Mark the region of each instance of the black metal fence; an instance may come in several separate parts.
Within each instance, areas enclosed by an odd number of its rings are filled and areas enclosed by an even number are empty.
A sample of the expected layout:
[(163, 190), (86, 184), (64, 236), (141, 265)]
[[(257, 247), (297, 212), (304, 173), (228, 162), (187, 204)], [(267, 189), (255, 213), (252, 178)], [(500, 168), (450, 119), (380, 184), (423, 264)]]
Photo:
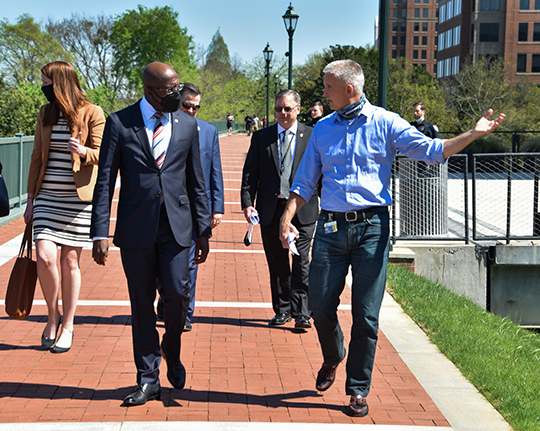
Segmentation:
[[(393, 244), (399, 240), (414, 240), (475, 241), (501, 241), (540, 240), (540, 211), (539, 204), (540, 168), (540, 153), (504, 153), (500, 154), (474, 154), (470, 166), (467, 155), (456, 155), (451, 157), (446, 164), (434, 167), (400, 156), (394, 162), (391, 187), (394, 204), (391, 210), (391, 236)], [(467, 170), (472, 165), (472, 171)]]

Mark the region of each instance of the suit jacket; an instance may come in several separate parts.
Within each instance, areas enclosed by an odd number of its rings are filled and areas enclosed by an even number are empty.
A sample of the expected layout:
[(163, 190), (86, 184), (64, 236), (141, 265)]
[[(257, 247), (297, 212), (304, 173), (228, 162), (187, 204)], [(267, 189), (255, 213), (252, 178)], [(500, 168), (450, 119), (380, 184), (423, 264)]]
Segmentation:
[(200, 154), (205, 184), (211, 212), (224, 213), (224, 191), (218, 134), (217, 128), (201, 120), (197, 119), (199, 131), (199, 140)]
[[(276, 208), (278, 196), (280, 192), (280, 162), (278, 142), (277, 124), (258, 131), (253, 134), (250, 147), (244, 164), (241, 197), (242, 208), (253, 206), (258, 210), (261, 225), (267, 225), (271, 223)], [(292, 169), (291, 184), (307, 146), (313, 129), (298, 122), (295, 152)], [(297, 213), (297, 220), (303, 225), (314, 223), (317, 219), (319, 212), (318, 191), (315, 191), (312, 197)]]
[(190, 247), (193, 227), (197, 236), (211, 235), (211, 220), (200, 158), (198, 134), (196, 120), (180, 111), (171, 114), (171, 139), (163, 165), (159, 168), (152, 154), (139, 104), (137, 103), (109, 116), (106, 123), (100, 155), (98, 177), (94, 193), (91, 232), (91, 237), (107, 237), (109, 233), (109, 222), (112, 198), (118, 171), (120, 174), (121, 184), (116, 226), (113, 243), (119, 247), (136, 249), (150, 247), (156, 239), (159, 222), (161, 193), (163, 193), (164, 203), (174, 238), (181, 246)]
[[(79, 131), (83, 133), (80, 138), (80, 144), (85, 146), (87, 151), (86, 159), (82, 160), (77, 154), (72, 153), (72, 164), (74, 180), (79, 198), (83, 201), (91, 202), (97, 177), (99, 152), (105, 123), (105, 119), (102, 109), (96, 105), (88, 104), (79, 109), (78, 113), (81, 126), (80, 130), (75, 130), (71, 136), (76, 137)], [(34, 147), (31, 158), (27, 191), (37, 196), (44, 177), (49, 155), (50, 141), (52, 130), (52, 125), (46, 126), (42, 123), (46, 105), (43, 105), (39, 111), (34, 140)]]

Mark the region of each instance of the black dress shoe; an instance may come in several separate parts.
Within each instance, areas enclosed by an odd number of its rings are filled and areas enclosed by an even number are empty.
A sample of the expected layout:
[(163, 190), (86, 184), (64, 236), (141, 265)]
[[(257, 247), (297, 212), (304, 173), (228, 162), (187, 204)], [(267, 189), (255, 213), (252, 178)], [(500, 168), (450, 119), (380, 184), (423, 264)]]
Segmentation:
[(187, 319), (184, 326), (183, 332), (188, 332), (192, 331), (193, 327), (192, 329), (192, 324)]
[(161, 349), (162, 358), (166, 361), (167, 365), (167, 377), (172, 386), (177, 389), (183, 389), (185, 385), (186, 379), (186, 372), (185, 368), (181, 362), (179, 358), (174, 358), (167, 356), (164, 351), (162, 344)]
[(312, 326), (308, 317), (304, 316), (300, 316), (296, 319), (295, 328), (298, 329), (310, 329)]
[(291, 321), (292, 319), (291, 314), (279, 313), (274, 316), (270, 322), (271, 327), (272, 326), (276, 326), (283, 325), (286, 323)]
[(53, 346), (56, 341), (56, 339), (58, 335), (58, 331), (62, 323), (62, 315), (60, 315), (59, 322), (59, 323), (56, 330), (55, 337), (50, 339), (46, 337), (42, 334), (41, 341), (42, 347), (43, 347), (48, 350), (49, 349)]
[(144, 384), (139, 384), (136, 390), (125, 398), (123, 404), (125, 406), (131, 406), (144, 405), (148, 401), (161, 399), (161, 387), (159, 382), (155, 384), (142, 383)]

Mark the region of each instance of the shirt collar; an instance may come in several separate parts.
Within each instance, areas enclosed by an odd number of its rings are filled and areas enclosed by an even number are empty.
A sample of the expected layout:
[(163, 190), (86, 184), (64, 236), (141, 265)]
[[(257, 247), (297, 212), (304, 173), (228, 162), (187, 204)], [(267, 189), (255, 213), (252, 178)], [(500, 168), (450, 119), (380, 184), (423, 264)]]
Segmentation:
[(298, 125), (298, 121), (294, 121), (296, 122), (288, 129), (284, 129), (278, 122), (278, 135), (282, 135), (280, 134), (285, 130), (289, 130), (292, 134), (296, 136), (297, 134)]
[[(140, 102), (140, 106), (142, 117), (146, 124), (146, 122), (150, 122), (153, 116), (157, 111), (156, 110), (147, 100), (145, 96), (144, 95)], [(169, 120), (169, 113), (162, 113), (167, 121)]]

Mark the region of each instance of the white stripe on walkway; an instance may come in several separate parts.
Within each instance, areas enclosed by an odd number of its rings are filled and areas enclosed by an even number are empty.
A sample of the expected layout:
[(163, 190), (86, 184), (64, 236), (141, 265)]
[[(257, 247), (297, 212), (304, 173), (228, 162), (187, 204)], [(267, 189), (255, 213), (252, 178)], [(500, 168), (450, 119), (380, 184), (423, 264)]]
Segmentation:
[[(200, 308), (233, 308), (256, 309), (263, 309), (272, 308), (272, 303), (244, 302), (222, 302), (200, 301), (195, 301), (195, 307)], [(111, 306), (122, 307), (130, 307), (130, 300), (78, 300), (77, 306), (88, 306), (107, 307)], [(32, 305), (46, 305), (45, 300), (34, 300)], [(351, 305), (341, 305), (337, 308), (340, 310), (351, 310)], [(1, 306), (5, 305), (5, 300), (0, 300), (0, 304)], [(60, 299), (59, 301), (60, 305), (62, 302)], [(153, 304), (156, 306), (157, 302)]]
[(57, 423), (22, 423), (0, 424), (0, 431), (25, 431), (29, 430), (36, 431), (144, 431), (156, 429), (163, 431), (280, 431), (291, 429), (298, 431), (452, 431), (452, 428), (444, 427), (439, 427), (380, 425), (321, 423), (290, 423), (238, 422), (197, 422), (183, 421), (179, 422), (169, 421), (155, 421), (153, 422), (133, 422), (71, 423), (67, 422)]

